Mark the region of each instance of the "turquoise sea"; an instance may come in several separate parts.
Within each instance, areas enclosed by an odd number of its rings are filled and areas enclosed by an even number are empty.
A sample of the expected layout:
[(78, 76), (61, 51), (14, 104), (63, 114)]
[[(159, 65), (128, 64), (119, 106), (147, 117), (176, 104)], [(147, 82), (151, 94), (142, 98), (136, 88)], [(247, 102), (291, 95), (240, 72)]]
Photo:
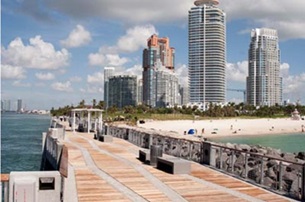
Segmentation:
[(8, 173), (11, 171), (39, 171), (40, 167), (42, 146), (42, 132), (46, 132), (49, 129), (51, 117), (47, 115), (23, 114), (19, 114), (11, 112), (5, 112), (1, 114), (1, 173)]
[(230, 137), (212, 138), (211, 141), (225, 143), (229, 143), (227, 142), (240, 144), (259, 145), (279, 149), (283, 152), (297, 153), (302, 151), (305, 152), (305, 135), (304, 133), (302, 134), (290, 134), (270, 135), (250, 136)]

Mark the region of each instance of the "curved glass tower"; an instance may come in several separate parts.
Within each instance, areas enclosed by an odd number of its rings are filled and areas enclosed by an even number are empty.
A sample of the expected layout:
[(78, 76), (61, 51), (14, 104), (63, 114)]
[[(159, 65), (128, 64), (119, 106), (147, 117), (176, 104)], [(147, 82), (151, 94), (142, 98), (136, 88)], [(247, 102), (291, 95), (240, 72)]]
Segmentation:
[(226, 83), (226, 76), (225, 72), (226, 62), (226, 23), (225, 14), (221, 9), (217, 7), (218, 3), (218, 0), (197, 0), (194, 7), (189, 11), (189, 85), (190, 103), (200, 103), (204, 106), (208, 103), (212, 102), (215, 103), (225, 103)]

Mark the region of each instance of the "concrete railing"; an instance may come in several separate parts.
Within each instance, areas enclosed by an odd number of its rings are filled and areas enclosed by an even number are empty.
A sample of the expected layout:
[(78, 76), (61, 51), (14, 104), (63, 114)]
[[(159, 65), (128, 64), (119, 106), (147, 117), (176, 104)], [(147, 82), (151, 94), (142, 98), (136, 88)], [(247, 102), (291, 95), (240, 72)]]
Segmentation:
[(43, 149), (41, 165), (41, 170), (58, 170), (60, 162), (61, 152), (62, 154), (62, 149), (64, 145), (62, 141), (60, 140), (64, 140), (65, 136), (65, 128), (61, 125), (60, 124), (56, 124), (57, 128), (49, 128), (49, 132), (43, 133), (43, 141), (42, 146), (43, 144)]
[(132, 127), (104, 125), (101, 134), (104, 135), (109, 135), (126, 140), (142, 148), (150, 148), (151, 145), (162, 145), (163, 153), (182, 158), (203, 164), (208, 165), (213, 168), (234, 176), (238, 178), (264, 187), (268, 189), (288, 196), (292, 198), (305, 201), (305, 163), (300, 163), (251, 152), (236, 149), (227, 147), (210, 142), (190, 139), (184, 138), (184, 136), (170, 136), (161, 134), (161, 131), (150, 131)]

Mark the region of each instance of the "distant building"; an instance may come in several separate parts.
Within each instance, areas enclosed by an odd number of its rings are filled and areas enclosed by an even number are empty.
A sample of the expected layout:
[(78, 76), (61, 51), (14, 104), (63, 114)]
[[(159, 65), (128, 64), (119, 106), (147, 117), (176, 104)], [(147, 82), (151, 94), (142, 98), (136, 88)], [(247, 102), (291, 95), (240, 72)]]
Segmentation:
[(190, 103), (203, 103), (202, 106), (206, 106), (209, 102), (218, 103), (224, 103), (226, 94), (226, 16), (224, 12), (216, 6), (219, 4), (218, 0), (197, 0), (194, 2), (195, 6), (189, 12), (188, 24), (189, 28), (189, 89)]
[(179, 105), (187, 105), (189, 102), (189, 97), (188, 88), (186, 87), (180, 87), (179, 89), (179, 93), (181, 97), (181, 104)]
[(19, 99), (17, 101), (17, 112), (23, 112), (22, 101), (23, 100)]
[(106, 110), (109, 106), (108, 92), (109, 88), (109, 77), (114, 76), (115, 69), (113, 68), (115, 67), (105, 67), (104, 70), (104, 102), (105, 108)]
[(174, 69), (175, 49), (170, 46), (169, 42), (169, 38), (165, 37), (166, 38), (158, 38), (158, 36), (154, 34), (148, 40), (147, 44), (147, 48), (143, 50), (143, 104), (150, 106), (155, 107), (157, 102), (156, 97), (157, 92), (156, 83), (156, 65), (159, 60), (166, 69), (173, 71)]
[(160, 61), (156, 62), (155, 76), (155, 80), (156, 88), (155, 93), (156, 91), (155, 97), (156, 103), (153, 104), (153, 107), (173, 107), (180, 104), (179, 95), (179, 87), (178, 78), (176, 74), (171, 70), (163, 66), (162, 65)]
[(2, 100), (1, 103), (1, 110), (4, 111), (11, 111), (11, 101), (9, 100)]
[(112, 107), (115, 106), (119, 108), (122, 108), (126, 106), (136, 106), (137, 102), (137, 77), (135, 76), (111, 76), (113, 77), (109, 77), (109, 81), (108, 92), (109, 97), (108, 101), (109, 105), (108, 107)]
[(280, 53), (277, 30), (272, 29), (262, 28), (252, 30), (251, 35), (251, 41), (249, 51), (249, 56), (247, 84), (247, 103), (256, 106), (273, 106), (276, 104), (282, 105), (282, 79), (280, 76)]
[(141, 78), (138, 82), (137, 91), (138, 89), (137, 96), (137, 105), (141, 105), (143, 101), (143, 81)]

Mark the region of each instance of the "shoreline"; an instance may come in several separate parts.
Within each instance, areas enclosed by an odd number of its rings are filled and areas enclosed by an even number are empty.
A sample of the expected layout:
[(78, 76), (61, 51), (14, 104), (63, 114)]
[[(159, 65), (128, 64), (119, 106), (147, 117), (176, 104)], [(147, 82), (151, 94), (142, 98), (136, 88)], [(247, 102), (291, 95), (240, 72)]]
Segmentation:
[(194, 129), (197, 133), (192, 135), (201, 136), (205, 138), (231, 137), (256, 136), (278, 135), (285, 134), (305, 134), (302, 130), (305, 130), (305, 120), (293, 120), (290, 118), (277, 118), (273, 119), (269, 118), (255, 119), (242, 119), (234, 118), (232, 119), (221, 119), (199, 120), (172, 120), (164, 121), (148, 120), (143, 124), (138, 124), (138, 127), (158, 130), (165, 131), (172, 131), (176, 132), (179, 136), (184, 135), (185, 131), (187, 134), (190, 129)]

